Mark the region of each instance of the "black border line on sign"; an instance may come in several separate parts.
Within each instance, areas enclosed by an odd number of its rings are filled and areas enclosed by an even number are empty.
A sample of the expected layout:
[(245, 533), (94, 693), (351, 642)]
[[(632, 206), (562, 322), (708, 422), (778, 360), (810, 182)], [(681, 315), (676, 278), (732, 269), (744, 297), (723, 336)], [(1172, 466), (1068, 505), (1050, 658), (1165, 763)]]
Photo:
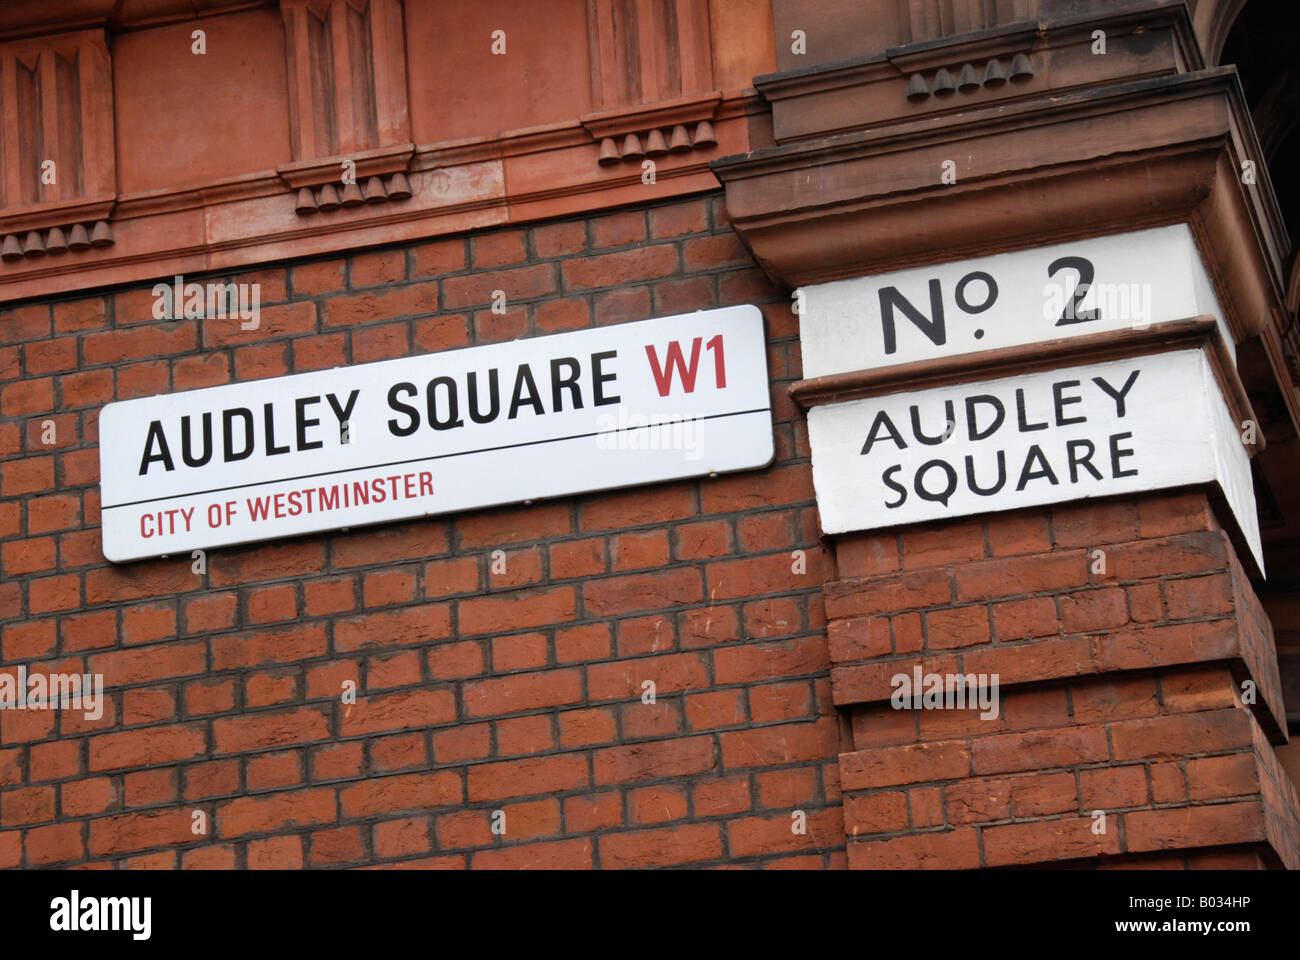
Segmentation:
[(101, 505), (101, 511), (121, 508), (162, 501), (294, 481), (411, 464), (541, 444), (587, 438), (610, 434), (668, 426), (678, 423), (695, 422), (761, 413), (770, 413), (772, 408), (767, 407), (696, 417), (689, 417), (633, 427), (622, 427), (567, 436), (520, 442), (492, 447), (438, 454), (430, 456), (328, 471), (305, 475), (256, 481), (205, 490), (175, 493), (156, 497), (110, 505)]

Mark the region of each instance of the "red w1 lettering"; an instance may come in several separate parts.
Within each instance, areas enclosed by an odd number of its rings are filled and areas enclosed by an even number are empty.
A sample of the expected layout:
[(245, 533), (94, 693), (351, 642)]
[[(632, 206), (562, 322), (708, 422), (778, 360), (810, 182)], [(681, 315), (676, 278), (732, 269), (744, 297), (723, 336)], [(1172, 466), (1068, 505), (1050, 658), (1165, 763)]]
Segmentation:
[[(684, 392), (689, 394), (694, 392), (703, 337), (695, 337), (692, 342), (690, 361), (688, 366), (679, 341), (671, 341), (667, 348), (664, 363), (660, 363), (655, 347), (651, 344), (645, 347), (656, 386), (661, 397), (667, 396), (672, 388), (674, 369), (680, 375)], [(722, 334), (718, 334), (704, 344), (705, 348), (714, 352), (716, 388), (721, 389), (726, 388), (725, 364)]]

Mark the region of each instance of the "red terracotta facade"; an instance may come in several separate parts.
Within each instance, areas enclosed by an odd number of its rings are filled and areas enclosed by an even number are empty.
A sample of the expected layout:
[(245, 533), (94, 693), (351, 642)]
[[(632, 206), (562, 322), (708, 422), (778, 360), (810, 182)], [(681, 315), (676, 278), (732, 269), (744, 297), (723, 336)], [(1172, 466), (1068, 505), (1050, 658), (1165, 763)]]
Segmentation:
[[(590, 868), (1300, 867), (1300, 758), (1288, 737), (1300, 709), (1297, 291), (1286, 203), (1267, 173), (1291, 134), (1223, 59), (1251, 34), (1244, 3), (927, 0), (827, 5), (795, 0), (611, 0), (483, 3), (466, 0), (67, 0), (0, 8), (0, 669), (103, 674), (108, 701), (100, 719), (52, 710), (0, 711), (0, 866)], [(199, 574), (186, 556), (111, 565), (101, 550), (98, 412), (107, 403), (741, 304), (763, 311), (776, 456), (766, 469), (214, 550)], [(1061, 365), (1059, 347), (984, 354), (967, 361), (804, 379), (794, 289), (807, 285), (1174, 223), (1189, 223), (1236, 346), (1236, 361), (1215, 361), (1234, 413), (1260, 427), (1251, 457), (1269, 578), (1258, 578), (1219, 496), (1203, 485), (824, 537), (812, 475), (807, 410), (845, 398)], [(914, 668), (1001, 676), (1001, 712), (894, 710), (889, 677)], [(260, 285), (260, 326), (246, 331), (229, 318), (155, 319), (155, 286), (174, 277)], [(1213, 336), (1191, 318), (1149, 334), (1079, 340), (1073, 360), (1149, 353)], [(955, 185), (935, 173), (946, 158), (960, 158)]]

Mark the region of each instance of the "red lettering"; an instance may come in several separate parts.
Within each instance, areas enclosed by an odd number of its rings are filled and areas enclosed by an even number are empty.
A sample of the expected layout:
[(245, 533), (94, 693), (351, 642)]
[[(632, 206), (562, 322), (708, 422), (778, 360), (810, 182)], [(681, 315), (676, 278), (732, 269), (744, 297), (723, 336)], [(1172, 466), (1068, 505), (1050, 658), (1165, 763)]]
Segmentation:
[(668, 346), (665, 363), (660, 366), (654, 345), (645, 345), (655, 383), (661, 397), (667, 396), (671, 388), (674, 367), (681, 377), (685, 392), (690, 394), (694, 389), (700, 354), (702, 338), (698, 337), (693, 339), (690, 365), (687, 367), (679, 341), (672, 341)]
[(723, 334), (717, 334), (705, 344), (706, 350), (715, 351), (715, 380), (717, 388), (722, 389), (726, 387), (725, 362), (723, 348)]

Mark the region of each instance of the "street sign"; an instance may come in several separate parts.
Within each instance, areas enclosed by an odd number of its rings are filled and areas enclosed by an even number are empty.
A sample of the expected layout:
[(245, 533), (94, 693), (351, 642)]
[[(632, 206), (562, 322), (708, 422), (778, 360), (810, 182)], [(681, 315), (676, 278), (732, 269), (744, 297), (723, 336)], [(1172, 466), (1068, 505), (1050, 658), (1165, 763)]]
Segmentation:
[(99, 419), (103, 549), (108, 560), (119, 561), (503, 504), (764, 467), (774, 456), (763, 316), (753, 305), (734, 307), (107, 404)]
[(1261, 570), (1262, 553), (1247, 449), (1203, 351), (1194, 349), (815, 406), (808, 413), (814, 484), (823, 531), (836, 534), (1054, 503), (1213, 482), (1220, 487)]
[(1142, 328), (1159, 322), (1205, 315), (1216, 317), (1230, 351), (1234, 343), (1187, 224), (1176, 225), (937, 265), (808, 286), (798, 291), (803, 369), (806, 378), (871, 369), (1126, 328)]

